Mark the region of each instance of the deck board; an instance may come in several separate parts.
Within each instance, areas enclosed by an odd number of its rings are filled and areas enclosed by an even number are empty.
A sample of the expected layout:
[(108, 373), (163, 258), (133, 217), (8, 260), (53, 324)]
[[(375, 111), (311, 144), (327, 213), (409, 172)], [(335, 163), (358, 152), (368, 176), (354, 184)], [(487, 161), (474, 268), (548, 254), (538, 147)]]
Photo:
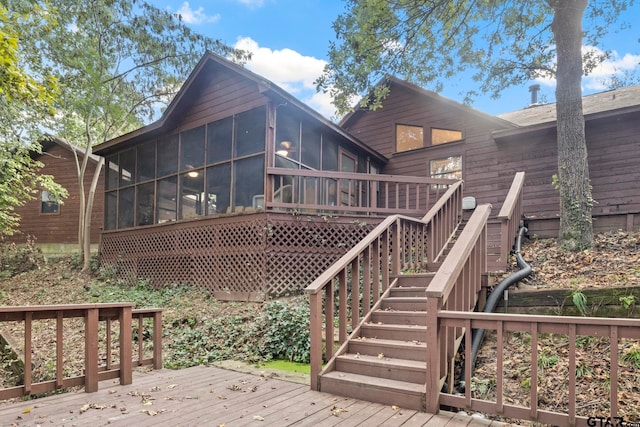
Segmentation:
[[(97, 393), (71, 392), (28, 401), (6, 402), (0, 404), (0, 425), (31, 426), (156, 426), (160, 425), (183, 426), (218, 426), (222, 424), (226, 427), (245, 426), (335, 426), (346, 427), (363, 425), (410, 426), (499, 426), (503, 424), (445, 412), (435, 415), (311, 391), (308, 385), (213, 367), (200, 366), (181, 370), (164, 370), (134, 373), (133, 385), (120, 386), (117, 381), (101, 382)], [(85, 404), (92, 406), (80, 413)]]

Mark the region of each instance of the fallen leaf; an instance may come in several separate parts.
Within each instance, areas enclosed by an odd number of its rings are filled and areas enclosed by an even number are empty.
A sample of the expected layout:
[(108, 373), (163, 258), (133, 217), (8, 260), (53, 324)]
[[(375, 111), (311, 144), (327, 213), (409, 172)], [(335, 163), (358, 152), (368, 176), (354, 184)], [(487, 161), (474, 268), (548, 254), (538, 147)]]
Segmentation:
[(169, 384), (171, 385), (167, 386), (167, 389), (173, 389), (178, 386), (176, 385), (178, 384)]
[(254, 415), (253, 418), (254, 420), (263, 421), (264, 421), (264, 418), (262, 416), (258, 415)]
[(25, 409), (21, 412), (24, 414), (30, 413), (32, 408), (30, 407)]
[(378, 359), (382, 359), (384, 358), (384, 354), (383, 353), (379, 353), (378, 355)]
[(401, 408), (397, 407), (399, 406), (394, 405), (390, 408), (393, 408), (391, 409), (395, 411)]

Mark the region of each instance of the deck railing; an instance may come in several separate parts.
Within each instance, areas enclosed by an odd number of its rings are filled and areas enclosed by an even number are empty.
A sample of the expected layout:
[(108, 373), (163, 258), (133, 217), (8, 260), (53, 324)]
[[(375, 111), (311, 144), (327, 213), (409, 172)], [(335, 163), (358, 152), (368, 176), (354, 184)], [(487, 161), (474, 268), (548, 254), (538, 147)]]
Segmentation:
[[(23, 354), (24, 361), (23, 384), (0, 390), (0, 400), (28, 395), (38, 394), (75, 386), (84, 386), (86, 392), (97, 392), (99, 381), (118, 378), (123, 385), (132, 383), (132, 366), (151, 365), (156, 369), (162, 368), (162, 309), (147, 309), (133, 310), (133, 303), (106, 303), (104, 304), (82, 304), (0, 307), (0, 326), (5, 327), (10, 322), (22, 323), (24, 331), (24, 341), (16, 351)], [(55, 342), (55, 380), (33, 381), (34, 356), (32, 352), (39, 349), (34, 348), (34, 321), (55, 321), (55, 335), (50, 342)], [(67, 376), (72, 369), (64, 364), (67, 358), (64, 351), (70, 352), (65, 345), (65, 319), (80, 319), (84, 325), (78, 325), (83, 334), (83, 342), (84, 352), (84, 374)], [(153, 352), (151, 357), (145, 358), (142, 340), (149, 326), (143, 320), (147, 318), (151, 318)], [(133, 319), (137, 320), (135, 338), (138, 342), (137, 359), (133, 359), (132, 345), (134, 340)], [(115, 335), (112, 324), (118, 322), (118, 331)], [(113, 335), (117, 336), (116, 349), (113, 343)], [(104, 322), (104, 328), (100, 328), (100, 322)], [(67, 346), (71, 339), (66, 337)], [(74, 332), (79, 329), (74, 325)]]
[(421, 216), (430, 209), (432, 204), (437, 201), (446, 190), (458, 180), (451, 179), (440, 179), (425, 177), (323, 171), (303, 170), (280, 168), (267, 168), (267, 193), (264, 206), (268, 209), (293, 209), (305, 212), (345, 213), (363, 215), (384, 215), (397, 214), (413, 216)]
[[(640, 340), (640, 319), (627, 319), (520, 315), (514, 314), (499, 314), (440, 311), (437, 319), (439, 329), (463, 329), (468, 331), (479, 328), (496, 332), (496, 351), (491, 355), (495, 360), (496, 376), (488, 381), (495, 386), (495, 400), (488, 400), (488, 396), (475, 397), (472, 382), (472, 366), (466, 363), (464, 372), (465, 390), (464, 395), (440, 393), (439, 404), (496, 415), (561, 426), (629, 425), (640, 422), (635, 413), (634, 419), (625, 419), (620, 412), (620, 405), (625, 399), (619, 391), (619, 379), (622, 372), (631, 369), (620, 365), (621, 347), (626, 340)], [(529, 386), (528, 405), (515, 405), (505, 398), (505, 368), (509, 352), (504, 351), (509, 341), (516, 339), (508, 333), (526, 334), (516, 342), (530, 358), (521, 361)], [(540, 392), (538, 379), (544, 379), (542, 359), (549, 356), (540, 350), (541, 342), (550, 334), (563, 342), (552, 349), (555, 363), (564, 363), (567, 367), (565, 378), (554, 375), (553, 382), (565, 382), (566, 394), (554, 396), (555, 404), (553, 409), (562, 408), (563, 412), (541, 408), (539, 401)], [(603, 369), (595, 379), (590, 379), (579, 369), (585, 369), (577, 356), (577, 351), (589, 351), (588, 347), (594, 336), (608, 338), (609, 361), (604, 360), (597, 369)], [(583, 414), (590, 406), (599, 403), (591, 401), (604, 396), (603, 408), (608, 406), (608, 410), (585, 416), (578, 413), (581, 405)], [(579, 381), (590, 391), (588, 401), (581, 401), (577, 393)], [(465, 340), (465, 360), (471, 360), (471, 334), (467, 334)], [(637, 386), (637, 379), (632, 379), (633, 388)], [(629, 348), (633, 350), (633, 344), (628, 343)], [(585, 366), (589, 369), (597, 367)]]
[[(339, 345), (344, 345), (350, 332), (358, 325), (362, 316), (366, 316), (378, 302), (381, 296), (393, 283), (397, 275), (404, 271), (415, 271), (423, 269), (436, 257), (432, 254), (440, 253), (447, 241), (441, 236), (433, 233), (443, 227), (455, 227), (460, 218), (463, 186), (461, 180), (452, 185), (422, 220), (395, 214), (385, 219), (362, 240), (308, 286), (306, 290), (310, 296), (311, 318), (311, 388), (318, 390), (318, 377), (321, 373), (323, 358), (323, 329), (326, 343), (324, 359), (328, 361), (334, 356), (334, 321), (336, 305), (338, 313), (337, 322)], [(329, 364), (326, 369), (332, 369)]]
[(452, 375), (455, 355), (464, 333), (471, 329), (457, 328), (443, 328), (439, 321), (439, 310), (473, 311), (481, 288), (482, 276), (486, 271), (487, 261), (486, 245), (487, 233), (487, 223), (492, 205), (480, 205), (475, 210), (426, 290), (427, 302), (427, 341), (428, 345), (426, 389), (427, 397), (427, 412), (437, 413), (439, 406), (437, 397), (447, 377)]
[(497, 217), (500, 221), (501, 239), (500, 262), (506, 265), (508, 262), (508, 258), (520, 226), (520, 221), (523, 216), (522, 203), (525, 172), (518, 172), (515, 176), (501, 209)]

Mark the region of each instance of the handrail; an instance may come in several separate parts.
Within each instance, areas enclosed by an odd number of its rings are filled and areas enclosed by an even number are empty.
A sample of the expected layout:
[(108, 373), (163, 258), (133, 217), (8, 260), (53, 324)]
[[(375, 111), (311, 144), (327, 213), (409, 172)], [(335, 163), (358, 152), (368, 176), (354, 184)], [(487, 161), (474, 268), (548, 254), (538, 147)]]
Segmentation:
[[(455, 395), (447, 393), (439, 393), (439, 404), (481, 412), (490, 415), (499, 415), (553, 425), (594, 425), (596, 417), (591, 419), (578, 413), (577, 400), (577, 385), (580, 380), (577, 374), (578, 352), (577, 337), (609, 337), (609, 375), (610, 383), (608, 401), (609, 413), (590, 414), (605, 419), (615, 420), (619, 415), (619, 406), (618, 375), (621, 370), (619, 364), (619, 343), (624, 339), (640, 340), (640, 319), (596, 318), (565, 316), (540, 316), (517, 314), (508, 314), (443, 311), (438, 312), (439, 328), (456, 329), (464, 328), (468, 331), (477, 328), (497, 331), (497, 346), (495, 350), (496, 373), (494, 382), (496, 394), (495, 399), (484, 396), (480, 398), (474, 397), (471, 385), (473, 365), (465, 363), (464, 377), (466, 384), (464, 395)], [(567, 351), (553, 353), (560, 358), (564, 356), (568, 362), (567, 378), (568, 388), (564, 404), (558, 405), (552, 410), (540, 407), (538, 396), (538, 378), (541, 374), (538, 365), (538, 344), (542, 334), (550, 334), (567, 337)], [(532, 370), (527, 376), (530, 381), (529, 404), (524, 406), (509, 403), (504, 396), (504, 376), (505, 344), (507, 340), (504, 336), (504, 332), (519, 332), (529, 334), (531, 339), (523, 340), (521, 345), (529, 343), (531, 360), (522, 362)], [(465, 360), (471, 360), (471, 334), (467, 334), (465, 345)], [(558, 412), (556, 408), (566, 408), (565, 412)]]
[[(24, 322), (24, 376), (22, 385), (0, 389), (0, 399), (5, 399), (42, 393), (75, 386), (84, 386), (86, 392), (97, 392), (99, 381), (116, 378), (120, 378), (120, 384), (130, 384), (132, 380), (132, 364), (142, 365), (151, 364), (156, 368), (162, 368), (161, 343), (162, 332), (161, 309), (151, 309), (133, 310), (133, 303), (106, 303), (102, 304), (74, 304), (0, 307), (0, 322)], [(33, 369), (32, 341), (33, 329), (33, 322), (39, 320), (56, 320), (55, 357), (55, 380), (34, 382), (32, 377)], [(84, 375), (64, 377), (64, 319), (79, 318), (84, 319)], [(143, 318), (151, 318), (153, 322), (153, 357), (145, 359), (141, 343), (144, 327)], [(134, 362), (132, 347), (132, 322), (134, 318), (138, 319), (138, 359)], [(112, 324), (115, 320), (119, 323), (116, 353), (112, 347)], [(100, 353), (99, 336), (105, 336), (103, 353)], [(101, 321), (105, 322), (105, 332), (100, 332), (99, 325)], [(113, 361), (114, 356), (119, 358), (118, 364)], [(100, 365), (100, 360), (105, 360), (104, 364)]]
[(509, 255), (520, 225), (520, 220), (523, 215), (522, 207), (525, 172), (521, 171), (516, 173), (501, 209), (497, 217), (501, 222), (501, 243), (500, 258), (499, 262), (506, 267)]
[[(456, 328), (452, 331), (442, 328), (439, 321), (438, 312), (443, 309), (462, 311), (472, 311), (476, 304), (481, 286), (481, 278), (487, 269), (487, 224), (492, 205), (486, 204), (477, 207), (445, 259), (426, 289), (427, 303), (427, 340), (429, 350), (426, 357), (428, 367), (426, 376), (427, 412), (437, 413), (439, 406), (438, 396), (453, 364), (453, 360), (465, 331), (463, 328)], [(450, 380), (450, 388), (454, 385)]]
[[(445, 224), (453, 224), (460, 217), (463, 185), (459, 183), (453, 185), (454, 189), (444, 193), (449, 200), (438, 204), (439, 210), (428, 217), (426, 221), (402, 215), (393, 215), (388, 217), (379, 224), (363, 239), (311, 283), (305, 290), (310, 295), (311, 317), (311, 388), (318, 391), (318, 377), (321, 371), (323, 358), (322, 333), (324, 328), (326, 341), (325, 356), (328, 361), (334, 356), (334, 308), (337, 290), (338, 314), (338, 336), (340, 345), (346, 341), (349, 327), (355, 329), (361, 317), (369, 313), (385, 291), (392, 285), (393, 278), (408, 268), (414, 271), (426, 268), (429, 261), (434, 259), (432, 252), (439, 253), (443, 248), (433, 244), (433, 240), (442, 245), (447, 241), (436, 236)], [(350, 301), (350, 323), (348, 317), (349, 299)]]
[[(417, 217), (430, 208), (432, 200), (438, 200), (443, 192), (458, 180), (426, 177), (391, 175), (281, 168), (269, 167), (267, 171), (267, 181), (264, 207), (268, 210), (293, 209), (299, 211), (341, 213), (360, 215), (380, 215), (403, 214)], [(282, 187), (287, 187), (286, 198), (278, 192)]]
[(485, 204), (477, 207), (465, 227), (461, 232), (450, 252), (453, 256), (447, 256), (426, 290), (426, 296), (432, 298), (440, 298), (445, 303), (464, 266), (464, 262), (468, 259), (472, 251), (476, 245), (481, 234), (486, 231), (485, 227), (491, 211), (491, 204)]

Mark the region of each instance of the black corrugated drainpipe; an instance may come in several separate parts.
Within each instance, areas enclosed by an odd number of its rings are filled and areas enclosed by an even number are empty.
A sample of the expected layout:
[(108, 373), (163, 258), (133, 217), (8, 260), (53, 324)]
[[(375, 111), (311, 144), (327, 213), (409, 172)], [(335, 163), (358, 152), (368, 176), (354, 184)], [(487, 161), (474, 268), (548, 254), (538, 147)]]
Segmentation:
[[(492, 291), (487, 300), (484, 310), (485, 313), (493, 313), (504, 291), (511, 286), (530, 275), (532, 271), (531, 267), (524, 261), (520, 252), (522, 236), (527, 231), (526, 227), (522, 226), (519, 231), (516, 241), (514, 254), (516, 254), (517, 266), (521, 269), (502, 280)], [(485, 329), (474, 329), (472, 335), (472, 352), (471, 369), (472, 373), (475, 368), (476, 360), (478, 351), (482, 343), (485, 333)]]

